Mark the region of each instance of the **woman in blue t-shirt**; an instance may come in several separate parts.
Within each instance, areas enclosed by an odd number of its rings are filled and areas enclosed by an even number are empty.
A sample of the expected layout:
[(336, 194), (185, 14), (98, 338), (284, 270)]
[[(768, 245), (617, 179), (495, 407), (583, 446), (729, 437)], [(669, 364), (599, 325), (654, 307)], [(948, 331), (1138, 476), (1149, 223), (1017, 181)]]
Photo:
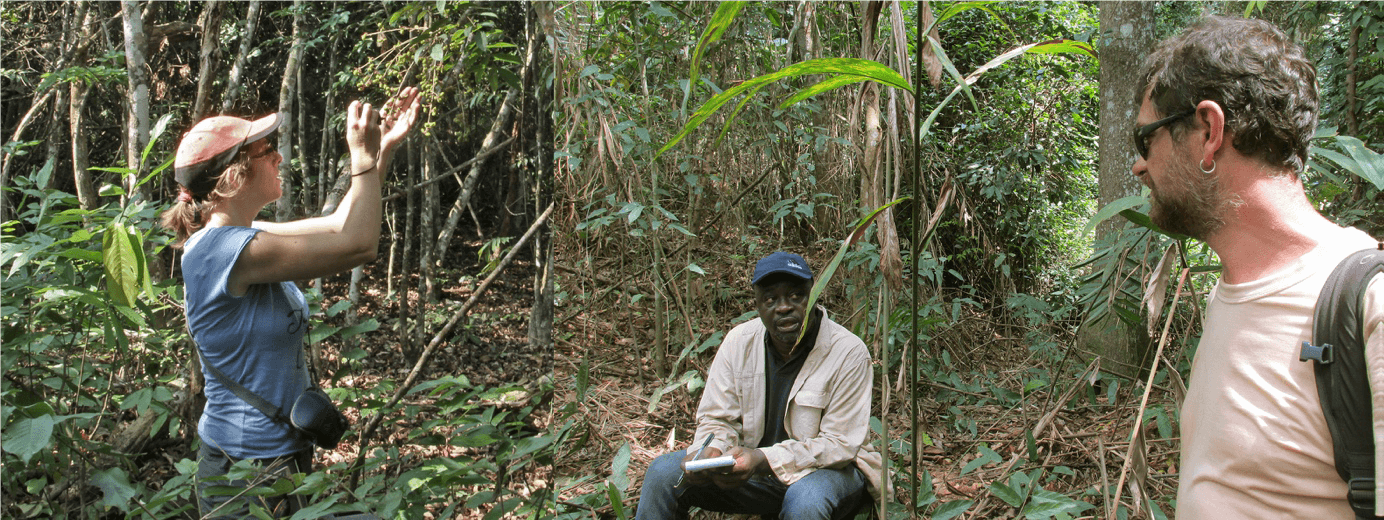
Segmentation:
[(216, 116), (200, 121), (181, 139), (175, 159), (175, 178), (180, 186), (176, 204), (162, 214), (162, 225), (175, 233), (174, 247), (182, 249), (186, 320), (202, 359), (207, 401), (197, 430), (200, 441), (197, 494), (200, 516), (246, 516), (250, 500), (277, 515), (287, 515), (302, 506), (293, 497), (253, 498), (214, 485), (249, 488), (250, 482), (220, 479), (237, 460), (254, 459), (274, 473), (311, 472), (313, 445), (244, 400), (207, 369), (208, 365), (285, 412), (310, 384), (304, 360), (303, 336), (306, 331), (307, 304), (293, 280), (317, 278), (348, 270), (375, 259), (381, 230), (381, 176), (418, 116), (418, 89), (407, 87), (385, 105), (383, 116), (369, 105), (354, 100), (348, 108), (346, 124), (351, 163), (351, 185), (334, 214), (282, 223), (254, 221), (261, 209), (282, 195), (278, 166), (283, 159), (267, 138), (280, 126), (281, 114), (274, 114), (252, 121), (230, 116)]

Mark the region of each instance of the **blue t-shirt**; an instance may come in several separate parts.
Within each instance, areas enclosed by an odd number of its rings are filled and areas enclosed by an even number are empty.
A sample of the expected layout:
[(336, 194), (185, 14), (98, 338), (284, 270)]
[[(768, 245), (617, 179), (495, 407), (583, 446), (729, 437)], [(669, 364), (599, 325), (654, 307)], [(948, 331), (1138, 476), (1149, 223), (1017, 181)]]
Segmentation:
[(296, 398), (308, 387), (309, 379), (304, 359), (303, 336), (307, 327), (307, 308), (304, 296), (294, 283), (288, 281), (251, 285), (244, 296), (236, 297), (227, 292), (229, 275), (243, 249), (259, 230), (235, 225), (204, 229), (192, 235), (186, 243), (183, 256), (186, 319), (201, 353), (207, 401), (198, 428), (201, 440), (235, 458), (272, 458), (310, 448), (310, 443), (300, 438), (286, 425), (274, 421), (236, 395), (204, 366), (212, 363), (226, 375), (287, 413)]

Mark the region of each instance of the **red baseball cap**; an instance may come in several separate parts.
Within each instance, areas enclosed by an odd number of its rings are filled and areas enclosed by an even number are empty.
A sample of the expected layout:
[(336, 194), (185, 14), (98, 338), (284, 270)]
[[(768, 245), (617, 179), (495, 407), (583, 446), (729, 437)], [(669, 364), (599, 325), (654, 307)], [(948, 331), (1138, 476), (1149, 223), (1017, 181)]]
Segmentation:
[(283, 119), (281, 113), (274, 113), (253, 121), (231, 116), (216, 116), (203, 119), (185, 134), (179, 144), (175, 158), (175, 180), (195, 195), (203, 195), (213, 190), (221, 174), (243, 146), (266, 137), (279, 127)]

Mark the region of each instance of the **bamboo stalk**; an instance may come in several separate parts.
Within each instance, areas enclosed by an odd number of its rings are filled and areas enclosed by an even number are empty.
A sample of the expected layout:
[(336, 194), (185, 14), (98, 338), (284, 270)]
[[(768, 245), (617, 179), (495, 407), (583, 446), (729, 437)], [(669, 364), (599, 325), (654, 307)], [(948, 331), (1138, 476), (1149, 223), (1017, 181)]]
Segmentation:
[[(1177, 288), (1172, 304), (1167, 311), (1167, 315), (1153, 363), (1140, 404), (1138, 408), (1133, 430), (1133, 435), (1137, 435), (1142, 425), (1144, 412), (1153, 387), (1153, 380), (1157, 373), (1156, 369), (1168, 340), (1168, 334), (1182, 291), (1183, 286), (1189, 275), (1190, 268), (1183, 268), (1179, 276)], [(1107, 520), (1114, 520), (1126, 478), (1130, 469), (1133, 452), (1138, 444), (1131, 439), (1117, 484), (1112, 508), (1107, 509)]]

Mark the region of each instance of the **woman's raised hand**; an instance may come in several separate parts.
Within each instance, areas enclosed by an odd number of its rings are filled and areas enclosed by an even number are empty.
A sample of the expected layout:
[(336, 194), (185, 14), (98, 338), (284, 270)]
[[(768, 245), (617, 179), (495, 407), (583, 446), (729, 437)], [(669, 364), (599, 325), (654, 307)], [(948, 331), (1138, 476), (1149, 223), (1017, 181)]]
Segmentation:
[(404, 140), (416, 121), (420, 106), (419, 91), (416, 87), (404, 87), (384, 105), (381, 124), (383, 134), (378, 159), (378, 163), (382, 169), (387, 167), (398, 145)]
[(353, 175), (360, 175), (376, 168), (381, 146), (381, 131), (379, 114), (368, 104), (357, 100), (351, 102), (347, 111), (347, 137), (350, 150)]

